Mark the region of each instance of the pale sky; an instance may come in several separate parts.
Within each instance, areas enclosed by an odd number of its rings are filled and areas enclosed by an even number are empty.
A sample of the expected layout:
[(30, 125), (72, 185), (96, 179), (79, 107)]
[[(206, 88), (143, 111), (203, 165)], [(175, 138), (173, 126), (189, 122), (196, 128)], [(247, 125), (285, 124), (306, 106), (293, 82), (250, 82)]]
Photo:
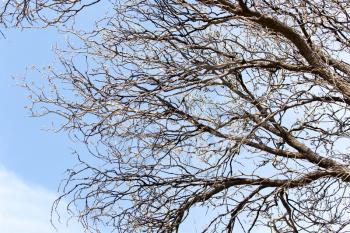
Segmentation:
[(62, 223), (60, 224), (56, 222), (55, 225), (57, 227), (56, 231), (50, 223), (50, 218), (51, 204), (57, 197), (55, 193), (41, 186), (33, 184), (29, 184), (28, 180), (22, 180), (13, 173), (2, 167), (0, 169), (0, 232), (4, 233), (76, 233), (83, 232), (80, 225), (73, 221), (67, 223), (68, 216), (63, 209), (61, 210), (62, 216)]
[[(43, 30), (3, 30), (7, 38), (0, 38), (0, 104), (1, 108), (0, 125), (0, 233), (78, 233), (83, 232), (81, 226), (72, 220), (67, 229), (64, 220), (56, 232), (50, 223), (50, 211), (53, 200), (57, 197), (56, 193), (59, 182), (64, 176), (66, 169), (73, 166), (76, 162), (71, 153), (75, 146), (66, 135), (43, 131), (42, 129), (50, 125), (52, 119), (46, 118), (29, 118), (29, 113), (24, 107), (28, 104), (27, 95), (23, 88), (17, 86), (18, 81), (12, 79), (13, 76), (20, 77), (27, 73), (34, 80), (40, 78), (25, 70), (35, 64), (39, 68), (53, 61), (52, 45), (63, 38), (51, 29)], [(63, 217), (67, 212), (61, 210)]]

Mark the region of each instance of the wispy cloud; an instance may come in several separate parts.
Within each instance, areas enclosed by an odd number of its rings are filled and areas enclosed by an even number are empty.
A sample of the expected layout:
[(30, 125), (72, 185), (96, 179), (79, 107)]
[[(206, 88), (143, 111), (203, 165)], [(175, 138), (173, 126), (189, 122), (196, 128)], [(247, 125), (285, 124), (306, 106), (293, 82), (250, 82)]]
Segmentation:
[(13, 173), (0, 166), (0, 232), (3, 233), (66, 233), (79, 233), (83, 232), (82, 228), (78, 224), (71, 221), (69, 225), (63, 224), (57, 225), (57, 229), (56, 231), (50, 223), (50, 212), (52, 203), (56, 197), (54, 193), (41, 187), (36, 186), (29, 184), (22, 180)]

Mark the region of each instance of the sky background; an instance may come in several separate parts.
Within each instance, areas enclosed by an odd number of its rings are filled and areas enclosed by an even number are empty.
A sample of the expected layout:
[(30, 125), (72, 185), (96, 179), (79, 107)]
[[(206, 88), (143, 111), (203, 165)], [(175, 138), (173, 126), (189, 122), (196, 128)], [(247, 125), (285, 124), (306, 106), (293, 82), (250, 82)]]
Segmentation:
[[(60, 181), (64, 176), (66, 169), (72, 167), (77, 162), (72, 155), (74, 145), (64, 133), (53, 133), (42, 130), (49, 127), (53, 119), (47, 118), (31, 118), (29, 111), (24, 108), (30, 103), (27, 98), (28, 94), (25, 89), (19, 86), (19, 79), (27, 73), (33, 81), (41, 78), (32, 72), (28, 72), (34, 65), (40, 68), (49, 64), (54, 60), (52, 45), (64, 39), (64, 35), (57, 33), (54, 29), (36, 30), (23, 30), (14, 29), (10, 30), (3, 30), (6, 38), (0, 37), (0, 104), (1, 108), (0, 125), (0, 233), (52, 233), (57, 232), (62, 233), (83, 232), (79, 225), (72, 220), (67, 228), (64, 220), (62, 224), (57, 224), (58, 232), (50, 225), (50, 211), (53, 200), (57, 197), (56, 192)], [(65, 211), (61, 210), (63, 216)]]

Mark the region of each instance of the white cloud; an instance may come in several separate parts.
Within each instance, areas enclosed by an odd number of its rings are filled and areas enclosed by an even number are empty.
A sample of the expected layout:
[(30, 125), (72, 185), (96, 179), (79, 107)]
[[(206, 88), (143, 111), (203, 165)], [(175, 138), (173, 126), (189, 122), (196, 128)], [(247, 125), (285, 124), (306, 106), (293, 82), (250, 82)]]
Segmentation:
[(70, 221), (68, 226), (64, 224), (57, 225), (57, 232), (50, 223), (50, 212), (52, 203), (56, 197), (54, 193), (41, 187), (27, 184), (13, 173), (0, 166), (0, 232), (3, 233), (66, 233), (81, 233), (83, 231), (79, 224)]

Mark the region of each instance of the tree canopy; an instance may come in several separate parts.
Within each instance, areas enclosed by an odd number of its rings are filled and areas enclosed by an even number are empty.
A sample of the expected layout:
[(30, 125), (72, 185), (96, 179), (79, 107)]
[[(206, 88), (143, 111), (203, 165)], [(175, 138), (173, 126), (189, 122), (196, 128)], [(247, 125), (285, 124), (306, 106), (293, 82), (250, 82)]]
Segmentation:
[[(350, 232), (350, 169), (349, 137), (350, 117), (350, 66), (348, 62), (350, 53), (350, 3), (345, 0), (304, 1), (294, 0), (136, 0), (129, 1), (30, 0), (6, 0), (1, 4), (0, 23), (8, 27), (45, 27), (54, 26), (69, 31), (77, 40), (59, 54), (60, 65), (44, 73), (47, 81), (44, 89), (28, 85), (33, 97), (33, 115), (58, 114), (64, 121), (60, 127), (86, 144), (93, 159), (88, 161), (79, 158), (80, 165), (70, 171), (61, 188), (62, 196), (69, 198), (68, 210), (89, 229), (98, 229), (104, 225), (117, 232), (178, 232), (182, 223), (198, 208), (208, 212), (200, 231), (207, 232)], [(88, 8), (102, 9), (92, 28), (82, 30), (75, 27), (74, 20)]]

